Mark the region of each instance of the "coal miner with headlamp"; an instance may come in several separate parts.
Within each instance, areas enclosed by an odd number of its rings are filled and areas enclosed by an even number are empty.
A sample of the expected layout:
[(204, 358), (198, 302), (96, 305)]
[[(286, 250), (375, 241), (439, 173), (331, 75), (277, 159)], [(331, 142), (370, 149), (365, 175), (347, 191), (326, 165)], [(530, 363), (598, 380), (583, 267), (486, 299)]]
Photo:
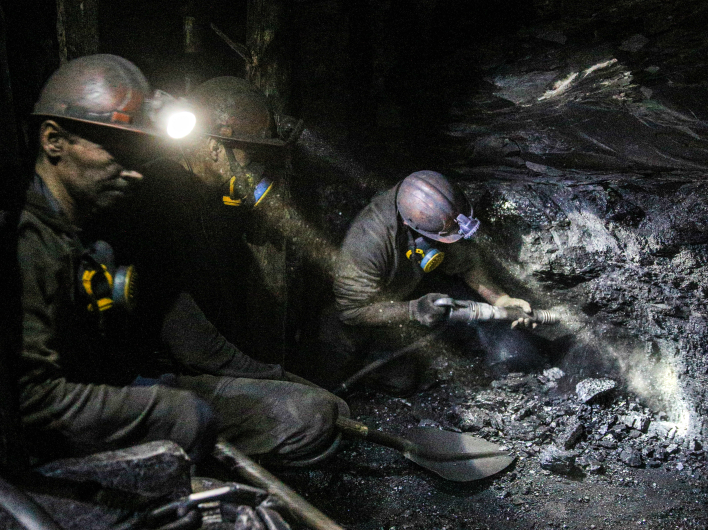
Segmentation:
[[(321, 339), (329, 367), (324, 370), (341, 380), (363, 365), (388, 351), (399, 349), (420, 336), (419, 330), (432, 327), (446, 320), (450, 309), (438, 301), (449, 298), (448, 294), (433, 292), (415, 296), (425, 285), (424, 278), (439, 275), (458, 276), (487, 302), (498, 307), (518, 307), (530, 314), (532, 309), (527, 301), (511, 297), (494, 284), (485, 271), (472, 240), (481, 225), (460, 188), (440, 173), (433, 171), (418, 171), (411, 174), (391, 189), (375, 198), (353, 221), (342, 245), (335, 274), (334, 289), (337, 309), (324, 318)], [(369, 383), (392, 394), (408, 394), (418, 385), (424, 361), (411, 355), (401, 361), (385, 365)], [(531, 320), (523, 318), (515, 323), (528, 325)]]
[[(141, 291), (150, 304), (176, 289), (188, 291), (207, 318), (227, 339), (253, 358), (266, 362), (282, 362), (282, 343), (276, 333), (269, 333), (269, 310), (281, 311), (278, 295), (269, 290), (271, 279), (259, 268), (258, 251), (272, 242), (278, 249), (283, 237), (277, 221), (285, 214), (279, 204), (278, 175), (284, 170), (289, 146), (296, 141), (301, 129), (300, 122), (273, 112), (265, 94), (243, 78), (222, 76), (205, 81), (187, 94), (185, 102), (198, 119), (193, 132), (179, 140), (170, 156), (150, 163), (144, 169), (145, 179), (131, 202), (116, 212), (109, 224), (123, 228), (115, 236), (128, 259), (139, 267)], [(251, 295), (259, 298), (258, 309), (254, 310)]]
[[(165, 134), (155, 126), (167, 117), (164, 109), (176, 109), (174, 100), (162, 94), (152, 97), (147, 80), (134, 64), (118, 56), (101, 54), (78, 58), (59, 67), (46, 84), (33, 111), (39, 146), (33, 176), (18, 227), (18, 253), (22, 284), (23, 340), (19, 369), (20, 414), (32, 453), (39, 458), (77, 456), (157, 440), (174, 440), (196, 461), (208, 453), (217, 435), (229, 440), (246, 453), (285, 463), (306, 462), (328, 455), (336, 444), (334, 422), (339, 412), (347, 413), (346, 405), (328, 392), (308, 385), (289, 382), (280, 366), (255, 362), (226, 340), (206, 318), (190, 295), (180, 292), (148, 307), (165, 309), (151, 320), (141, 305), (142, 286), (136, 285), (136, 273), (121, 262), (121, 248), (101, 235), (109, 212), (143, 179), (143, 171), (157, 155)], [(181, 114), (188, 126), (191, 118)]]
[[(185, 98), (198, 119), (194, 131), (179, 142), (181, 153), (170, 160), (164, 159), (147, 167), (145, 182), (118, 224), (130, 225), (130, 234), (139, 233), (139, 238), (128, 237), (127, 245), (135, 249), (134, 259), (141, 264), (141, 278), (149, 277), (147, 288), (157, 293), (172, 289), (177, 284), (189, 292), (212, 323), (231, 341), (255, 358), (268, 361), (278, 360), (276, 334), (263, 334), (268, 315), (251, 313), (246, 298), (249, 292), (258, 295), (270, 279), (259, 276), (252, 246), (282, 240), (278, 229), (262, 230), (269, 216), (281, 216), (281, 209), (274, 206), (277, 201), (279, 172), (283, 170), (289, 146), (295, 142), (301, 131), (301, 122), (273, 112), (265, 94), (245, 79), (231, 76), (220, 76), (206, 81), (193, 89)], [(277, 303), (273, 295), (263, 291), (263, 298), (273, 305)], [(146, 212), (138, 217), (131, 210)]]
[(219, 190), (222, 204), (231, 207), (256, 208), (264, 201), (274, 185), (263, 162), (275, 153), (277, 157), (282, 148), (296, 141), (302, 126), (287, 116), (273, 116), (266, 95), (245, 79), (229, 76), (212, 78), (196, 87), (189, 95), (189, 99), (199, 114), (200, 123), (185, 151), (189, 167), (204, 183)]

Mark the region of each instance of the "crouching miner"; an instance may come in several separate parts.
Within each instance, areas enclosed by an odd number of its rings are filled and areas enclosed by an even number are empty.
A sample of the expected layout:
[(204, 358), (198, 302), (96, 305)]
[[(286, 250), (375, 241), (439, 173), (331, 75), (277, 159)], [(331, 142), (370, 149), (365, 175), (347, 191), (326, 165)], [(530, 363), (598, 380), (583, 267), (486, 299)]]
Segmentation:
[[(330, 365), (323, 371), (340, 382), (364, 365), (412, 343), (424, 330), (445, 321), (450, 309), (439, 302), (450, 294), (429, 291), (434, 276), (461, 277), (466, 288), (470, 288), (486, 302), (499, 307), (519, 307), (530, 316), (531, 306), (526, 300), (511, 297), (492, 281), (472, 240), (479, 227), (479, 221), (473, 217), (471, 206), (458, 186), (440, 173), (432, 171), (417, 171), (374, 199), (353, 221), (342, 245), (335, 273), (334, 288), (336, 307), (325, 314), (320, 334), (325, 354), (321, 363)], [(424, 356), (411, 354), (383, 366), (366, 381), (370, 386), (395, 395), (409, 394), (417, 389), (426, 364)], [(530, 318), (519, 318), (515, 324), (530, 325)]]

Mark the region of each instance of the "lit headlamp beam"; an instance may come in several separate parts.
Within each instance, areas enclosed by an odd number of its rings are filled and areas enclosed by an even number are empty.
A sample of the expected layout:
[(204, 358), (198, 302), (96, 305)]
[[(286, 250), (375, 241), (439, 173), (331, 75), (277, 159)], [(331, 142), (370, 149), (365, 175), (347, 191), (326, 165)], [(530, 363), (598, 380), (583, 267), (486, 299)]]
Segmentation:
[(196, 124), (196, 117), (192, 112), (184, 110), (179, 110), (168, 114), (166, 128), (167, 134), (174, 139), (180, 139), (185, 137), (191, 133)]
[(178, 99), (166, 92), (161, 90), (156, 90), (152, 98), (148, 100), (149, 112), (150, 118), (154, 125), (162, 132), (167, 133), (168, 136), (174, 139), (180, 139), (185, 137), (193, 131), (196, 125), (196, 116), (191, 110), (189, 104), (182, 98)]
[(330, 239), (320, 231), (312, 227), (289, 202), (285, 201), (277, 192), (272, 192), (255, 211), (262, 216), (268, 227), (276, 231), (293, 245), (300, 249), (305, 249), (308, 257), (316, 266), (330, 278), (334, 276), (334, 268), (339, 251), (338, 247), (333, 244)]

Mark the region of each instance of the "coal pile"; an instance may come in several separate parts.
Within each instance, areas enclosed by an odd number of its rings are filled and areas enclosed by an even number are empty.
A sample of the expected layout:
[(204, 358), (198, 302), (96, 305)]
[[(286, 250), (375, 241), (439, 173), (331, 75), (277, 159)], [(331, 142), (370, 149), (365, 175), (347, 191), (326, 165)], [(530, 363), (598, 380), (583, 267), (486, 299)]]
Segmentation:
[(507, 445), (523, 460), (531, 460), (549, 472), (581, 476), (615, 472), (624, 466), (639, 468), (649, 467), (654, 468), (667, 467), (701, 473), (706, 463), (706, 453), (700, 441), (680, 436), (680, 426), (668, 421), (665, 413), (654, 412), (643, 406), (635, 398), (615, 394), (616, 383), (609, 379), (584, 379), (570, 392), (557, 392), (558, 384), (565, 377), (562, 371), (556, 368), (540, 374), (512, 373), (492, 382), (490, 389), (479, 392), (469, 392), (469, 399), (454, 406), (448, 414), (449, 421), (461, 430), (479, 435), (491, 441)]
[(555, 366), (532, 372), (512, 372), (492, 379), (479, 359), (444, 355), (435, 362), (439, 384), (405, 400), (362, 389), (348, 397), (355, 418), (371, 426), (404, 436), (407, 428), (416, 425), (470, 433), (508, 449), (517, 459), (511, 467), (492, 478), (470, 483), (448, 482), (418, 467), (393, 450), (360, 441), (346, 440), (339, 454), (323, 468), (307, 471), (282, 471), (279, 475), (344, 527), (357, 530), (424, 529), (624, 529), (628, 527), (702, 529), (708, 525), (708, 468), (703, 443), (683, 434), (682, 426), (669, 421), (665, 413), (646, 407), (640, 399), (609, 378), (574, 379)]

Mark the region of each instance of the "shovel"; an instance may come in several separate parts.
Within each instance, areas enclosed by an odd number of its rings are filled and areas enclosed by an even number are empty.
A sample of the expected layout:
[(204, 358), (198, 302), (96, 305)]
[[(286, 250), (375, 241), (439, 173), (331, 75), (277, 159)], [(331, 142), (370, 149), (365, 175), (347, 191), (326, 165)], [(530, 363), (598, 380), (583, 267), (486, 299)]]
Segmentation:
[(514, 462), (515, 457), (500, 449), (500, 447), (485, 440), (465, 433), (458, 433), (423, 427), (414, 427), (407, 432), (405, 438), (370, 428), (364, 424), (340, 416), (335, 423), (344, 433), (398, 450), (408, 459), (447, 480), (459, 482), (469, 482), (489, 477), (505, 469)]

